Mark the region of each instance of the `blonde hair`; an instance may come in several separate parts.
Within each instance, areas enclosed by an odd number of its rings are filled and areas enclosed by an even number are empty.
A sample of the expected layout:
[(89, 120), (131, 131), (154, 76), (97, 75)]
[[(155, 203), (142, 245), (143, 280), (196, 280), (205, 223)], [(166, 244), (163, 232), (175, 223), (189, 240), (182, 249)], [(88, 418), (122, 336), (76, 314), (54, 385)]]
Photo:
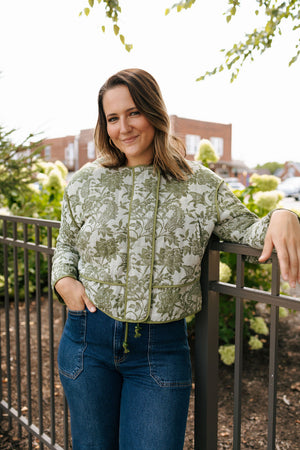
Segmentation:
[(134, 103), (137, 109), (144, 115), (155, 130), (153, 145), (154, 150), (153, 163), (154, 170), (160, 170), (163, 176), (168, 179), (170, 177), (179, 180), (186, 180), (188, 175), (193, 173), (191, 168), (185, 160), (186, 149), (182, 141), (170, 133), (170, 121), (160, 89), (155, 79), (146, 71), (139, 69), (127, 69), (119, 72), (109, 78), (100, 89), (98, 97), (98, 119), (95, 130), (95, 144), (100, 155), (104, 157), (103, 166), (110, 168), (117, 168), (126, 165), (127, 160), (125, 154), (118, 149), (111, 141), (107, 132), (107, 126), (105, 114), (103, 108), (103, 98), (105, 93), (109, 90), (117, 86), (123, 85), (127, 87)]

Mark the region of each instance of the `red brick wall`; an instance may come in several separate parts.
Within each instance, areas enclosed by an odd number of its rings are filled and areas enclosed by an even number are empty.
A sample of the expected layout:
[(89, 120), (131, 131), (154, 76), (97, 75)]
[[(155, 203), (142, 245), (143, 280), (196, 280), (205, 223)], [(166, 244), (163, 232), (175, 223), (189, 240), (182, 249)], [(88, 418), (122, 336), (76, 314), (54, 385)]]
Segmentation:
[(94, 129), (84, 129), (86, 130), (81, 130), (80, 133), (78, 141), (78, 165), (79, 169), (81, 167), (88, 162), (92, 161), (96, 158), (96, 154), (94, 158), (88, 158), (88, 143), (94, 141)]
[[(43, 141), (43, 145), (47, 147), (48, 145), (51, 149), (50, 152), (50, 158), (45, 157), (46, 149), (42, 150), (41, 156), (47, 161), (52, 162), (54, 162), (58, 160), (64, 162), (62, 163), (66, 164), (65, 157), (65, 150), (68, 146), (70, 143), (74, 143), (75, 139), (75, 136), (64, 136), (66, 137), (62, 137), (50, 139), (46, 139)], [(68, 167), (69, 170), (74, 170), (74, 167)]]
[[(232, 124), (225, 124), (195, 120), (191, 119), (182, 118), (175, 115), (170, 115), (172, 133), (176, 136), (182, 139), (185, 144), (185, 136), (188, 134), (201, 136), (201, 139), (209, 139), (212, 137), (218, 137), (223, 138), (224, 142), (223, 154), (221, 158), (224, 161), (231, 161), (231, 150), (232, 128)], [(192, 155), (189, 159), (193, 159)]]

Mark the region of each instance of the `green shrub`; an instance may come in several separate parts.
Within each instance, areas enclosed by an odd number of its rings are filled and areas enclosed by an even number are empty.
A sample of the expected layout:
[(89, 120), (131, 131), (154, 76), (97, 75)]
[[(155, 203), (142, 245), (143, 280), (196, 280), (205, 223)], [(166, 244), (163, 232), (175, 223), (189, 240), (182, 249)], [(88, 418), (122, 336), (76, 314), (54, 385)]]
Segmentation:
[[(66, 183), (67, 169), (61, 162), (51, 163), (47, 163), (43, 161), (37, 161), (34, 168), (35, 174), (35, 182), (27, 185), (27, 189), (25, 189), (13, 198), (9, 198), (9, 207), (7, 210), (9, 214), (26, 217), (39, 218), (50, 220), (60, 220), (61, 212), (61, 204)], [(18, 287), (18, 292), (20, 300), (24, 299), (24, 288), (25, 284), (24, 273), (24, 249), (18, 249), (18, 278), (16, 283), (13, 264), (13, 247), (8, 247), (7, 256), (8, 254), (8, 292), (10, 297), (14, 296), (16, 284)], [(36, 288), (36, 273), (35, 269), (36, 261), (36, 255), (34, 251), (28, 251), (29, 281), (29, 294), (34, 295)], [(40, 285), (43, 293), (45, 292), (48, 282), (48, 263), (46, 255), (40, 254), (39, 258), (40, 270)], [(40, 226), (39, 231), (40, 244), (47, 245), (47, 230)], [(28, 241), (35, 242), (35, 230), (34, 226), (28, 226)], [(18, 224), (17, 230), (18, 238), (23, 240), (23, 224)], [(0, 254), (0, 273), (4, 273), (4, 256), (2, 251)], [(0, 277), (0, 298), (4, 297), (4, 278)], [(52, 244), (54, 245), (58, 233), (58, 229), (53, 229), (52, 238)], [(13, 237), (13, 229), (8, 229), (8, 236)]]
[[(256, 214), (260, 217), (264, 216), (274, 209), (280, 207), (281, 194), (275, 190), (279, 181), (278, 177), (254, 174), (250, 180), (252, 184), (241, 191), (235, 191), (235, 195), (246, 205), (248, 209)], [(235, 353), (234, 349), (235, 333), (235, 299), (224, 295), (220, 295), (219, 306), (219, 352), (221, 360), (224, 364), (231, 365), (234, 361)], [(256, 302), (244, 300), (244, 325), (243, 329), (244, 339), (248, 344), (249, 350), (256, 350), (262, 348), (268, 334), (268, 325), (264, 318), (260, 317), (259, 313), (256, 306)], [(245, 285), (257, 289), (266, 291), (270, 291), (271, 287), (271, 264), (256, 264), (245, 262)], [(227, 282), (232, 284), (236, 284), (236, 255), (227, 253), (221, 252), (220, 259), (220, 281)], [(188, 325), (190, 334), (194, 332), (194, 323), (193, 316), (188, 318)], [(281, 317), (288, 313), (286, 309), (281, 308), (280, 313)], [(281, 287), (281, 292), (285, 293), (287, 286), (285, 282)]]

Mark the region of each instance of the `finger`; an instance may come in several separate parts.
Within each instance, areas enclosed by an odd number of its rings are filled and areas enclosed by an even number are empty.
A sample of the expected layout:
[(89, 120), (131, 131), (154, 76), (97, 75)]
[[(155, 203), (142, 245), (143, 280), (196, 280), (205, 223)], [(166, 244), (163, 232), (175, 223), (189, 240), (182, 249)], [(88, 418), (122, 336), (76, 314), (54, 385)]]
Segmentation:
[(289, 283), (292, 288), (296, 288), (296, 284), (299, 279), (300, 263), (300, 253), (296, 245), (290, 245), (288, 248), (289, 267), (288, 268), (288, 277)]
[(271, 238), (267, 232), (267, 234), (265, 238), (263, 250), (261, 256), (259, 257), (259, 261), (262, 262), (264, 262), (270, 258), (273, 250), (273, 242)]
[(278, 259), (280, 267), (281, 274), (283, 279), (291, 284), (292, 280), (291, 271), (290, 256), (288, 252), (286, 247), (279, 247), (275, 250), (277, 250)]
[(300, 246), (298, 246), (298, 282), (300, 285)]
[(83, 294), (82, 298), (88, 310), (92, 313), (96, 312), (96, 308), (94, 304), (90, 301), (86, 294)]

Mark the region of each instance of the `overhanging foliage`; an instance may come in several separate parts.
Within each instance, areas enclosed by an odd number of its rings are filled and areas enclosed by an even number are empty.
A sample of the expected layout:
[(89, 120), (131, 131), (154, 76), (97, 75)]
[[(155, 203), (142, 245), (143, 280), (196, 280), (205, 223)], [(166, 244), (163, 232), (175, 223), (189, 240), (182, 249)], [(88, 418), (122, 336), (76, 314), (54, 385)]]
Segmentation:
[[(275, 37), (282, 34), (281, 25), (285, 22), (290, 22), (293, 32), (297, 32), (300, 28), (300, 0), (290, 0), (286, 1), (270, 0), (251, 0), (253, 5), (253, 12), (257, 15), (264, 16), (263, 25), (259, 28), (255, 28), (244, 36), (244, 40), (234, 44), (230, 49), (221, 50), (224, 54), (224, 60), (222, 64), (213, 68), (197, 78), (197, 82), (203, 80), (208, 76), (214, 75), (226, 69), (231, 73), (231, 82), (235, 80), (246, 60), (253, 61), (256, 56), (263, 53), (272, 46), (273, 41)], [(118, 0), (88, 0), (88, 6), (81, 11), (80, 15), (84, 14), (88, 16), (92, 8), (97, 4), (102, 3), (105, 9), (105, 14), (112, 22), (115, 35), (119, 37), (126, 50), (129, 51), (133, 48), (131, 44), (126, 43), (124, 35), (120, 33), (120, 29), (117, 23), (122, 11)], [(236, 0), (226, 0), (227, 10), (224, 14), (228, 23), (236, 16), (239, 8), (242, 8), (243, 2)], [(166, 9), (165, 14), (169, 14), (174, 9), (178, 12), (190, 8), (195, 4), (197, 0), (183, 0), (173, 4), (173, 5)], [(300, 36), (295, 46), (295, 53), (288, 62), (290, 66), (298, 59), (300, 51)], [(102, 24), (102, 31), (105, 32), (105, 26)]]

